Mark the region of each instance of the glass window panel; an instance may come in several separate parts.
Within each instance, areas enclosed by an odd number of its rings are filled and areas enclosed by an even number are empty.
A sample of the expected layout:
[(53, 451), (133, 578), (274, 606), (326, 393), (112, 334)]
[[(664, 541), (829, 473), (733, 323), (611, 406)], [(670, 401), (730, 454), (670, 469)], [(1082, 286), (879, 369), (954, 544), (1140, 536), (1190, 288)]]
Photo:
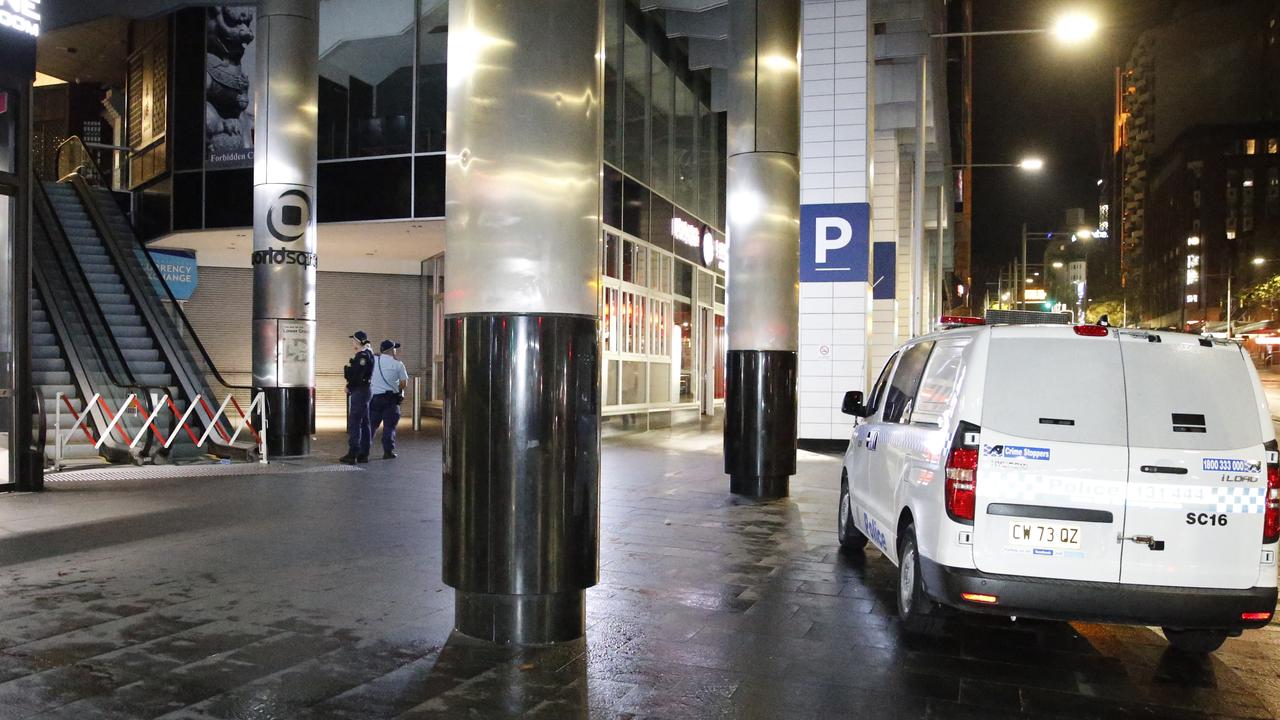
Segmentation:
[(617, 332), (619, 291), (613, 288), (606, 288), (603, 312), (604, 316), (602, 326), (602, 342), (606, 352), (618, 352), (618, 336)]
[(693, 283), (693, 266), (688, 262), (681, 260), (676, 260), (675, 265), (674, 294), (690, 298), (692, 297)]
[(671, 130), (673, 114), (673, 76), (670, 66), (661, 58), (655, 55), (651, 57), (652, 68), (651, 104), (651, 186), (655, 192), (671, 197), (671, 174), (672, 158)]
[(715, 384), (714, 399), (724, 399), (726, 387), (725, 368), (727, 353), (727, 335), (725, 315), (718, 313), (715, 317), (716, 347), (714, 380)]
[[(693, 337), (693, 308), (689, 303), (677, 301), (674, 304), (674, 326), (677, 331), (680, 345), (678, 357), (679, 361), (678, 369), (679, 397), (679, 402), (692, 402), (695, 398), (695, 384), (696, 370)], [(677, 337), (673, 333), (673, 340)]]
[(644, 403), (646, 399), (646, 362), (623, 361), (621, 365), (621, 386), (622, 404), (631, 404)]
[(320, 58), (318, 151), (320, 159), (359, 157), (406, 153), (410, 151), (410, 122), (413, 98), (413, 60), (415, 35), (414, 0), (381, 0), (375, 4), (364, 0), (327, 0), (320, 4)]
[(717, 151), (716, 114), (711, 111), (707, 103), (699, 103), (699, 152), (700, 156), (699, 169), (700, 174), (698, 211), (702, 219), (715, 224), (715, 206), (717, 195), (716, 179), (717, 175)]
[(622, 47), (622, 0), (605, 0), (605, 56), (604, 87), (604, 135), (603, 154), (606, 161), (618, 166), (622, 165), (622, 108), (619, 72)]
[(649, 363), (649, 403), (669, 403), (671, 399), (671, 363)]
[(686, 208), (693, 210), (697, 208), (698, 174), (697, 149), (699, 129), (698, 124), (697, 106), (694, 93), (687, 79), (677, 78), (675, 84), (675, 117), (673, 155), (674, 197), (677, 203)]
[(414, 158), (414, 216), (420, 218), (429, 217), (442, 219), (445, 215), (445, 170), (444, 155), (435, 155)]
[(17, 102), (18, 98), (17, 94), (9, 91), (0, 90), (0, 171), (13, 173), (15, 165), (15, 121), (18, 111)]
[(446, 0), (421, 0), (418, 38), (418, 59), (416, 137), (416, 152), (441, 151), (445, 150), (446, 67), (448, 32), (448, 4)]
[(612, 234), (606, 234), (604, 269), (604, 274), (609, 277), (620, 278), (618, 271), (618, 261), (619, 245), (621, 245), (621, 239)]
[(14, 331), (13, 322), (12, 269), (13, 225), (14, 201), (10, 196), (0, 194), (0, 391), (0, 447), (0, 483), (10, 482), (10, 451), (11, 445), (10, 434), (13, 430), (13, 411), (10, 397), (15, 389), (13, 381)]
[[(317, 176), (317, 203), (318, 221), (323, 222), (405, 218), (410, 217), (410, 200), (413, 188), (410, 176), (411, 157), (389, 158), (319, 164)], [(424, 160), (430, 160), (435, 158), (418, 158)]]
[(649, 92), (649, 70), (648, 66), (649, 52), (643, 37), (630, 25), (625, 23), (623, 57), (624, 89), (622, 106), (624, 129), (623, 148), (624, 156), (623, 163), (625, 171), (642, 182), (648, 182), (647, 132), (646, 115)]
[(648, 252), (646, 248), (638, 244), (632, 243), (631, 248), (635, 255), (634, 263), (635, 269), (633, 282), (638, 285), (645, 285), (647, 277), (647, 268)]
[(635, 255), (634, 250), (635, 244), (630, 241), (625, 241), (622, 250), (622, 279), (627, 282), (635, 282), (635, 267), (634, 263)]
[(619, 361), (613, 360), (607, 363), (608, 369), (606, 375), (606, 390), (605, 405), (615, 405), (619, 404)]

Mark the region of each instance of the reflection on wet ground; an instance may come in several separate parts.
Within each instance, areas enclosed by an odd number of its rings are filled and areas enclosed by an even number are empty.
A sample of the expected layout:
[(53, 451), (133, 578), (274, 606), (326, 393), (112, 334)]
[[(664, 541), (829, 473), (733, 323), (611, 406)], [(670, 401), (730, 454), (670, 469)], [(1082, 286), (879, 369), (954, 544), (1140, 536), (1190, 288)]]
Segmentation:
[(956, 617), (934, 638), (905, 638), (892, 615), (894, 568), (874, 551), (852, 558), (836, 551), (834, 522), (839, 460), (805, 453), (788, 501), (756, 503), (730, 497), (720, 467), (717, 433), (642, 436), (605, 442), (601, 584), (589, 592), (589, 635), (582, 641), (544, 648), (499, 650), (451, 633), (452, 594), (440, 581), (439, 441), (430, 434), (408, 439), (399, 460), (371, 463), (365, 472), (337, 472), (318, 464), (314, 472), (145, 482), (116, 481), (64, 487), (42, 494), (0, 498), (0, 718), (721, 718), (886, 718), (1121, 717), (1280, 717), (1280, 625), (1245, 635), (1208, 659), (1178, 656), (1151, 629)]

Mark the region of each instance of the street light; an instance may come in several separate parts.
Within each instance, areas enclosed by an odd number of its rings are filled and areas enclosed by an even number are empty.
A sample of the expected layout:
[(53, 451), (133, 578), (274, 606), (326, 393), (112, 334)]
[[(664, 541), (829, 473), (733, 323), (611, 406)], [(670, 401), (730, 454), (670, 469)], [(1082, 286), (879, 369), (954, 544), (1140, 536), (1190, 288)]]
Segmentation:
[(1072, 11), (1059, 16), (1051, 28), (1051, 33), (1061, 42), (1068, 44), (1077, 44), (1088, 40), (1094, 36), (1098, 29), (1098, 23), (1096, 19), (1078, 11)]
[(1037, 172), (1043, 169), (1044, 165), (1044, 160), (1037, 157), (1026, 157), (1015, 163), (953, 163), (948, 165), (953, 168), (1018, 168), (1026, 171)]
[(985, 36), (1047, 34), (1053, 35), (1057, 40), (1065, 44), (1076, 45), (1088, 40), (1096, 34), (1100, 26), (1096, 18), (1079, 11), (1072, 11), (1063, 14), (1056, 18), (1050, 27), (1003, 30), (975, 31), (947, 33), (933, 33), (929, 36), (935, 38), (970, 37)]

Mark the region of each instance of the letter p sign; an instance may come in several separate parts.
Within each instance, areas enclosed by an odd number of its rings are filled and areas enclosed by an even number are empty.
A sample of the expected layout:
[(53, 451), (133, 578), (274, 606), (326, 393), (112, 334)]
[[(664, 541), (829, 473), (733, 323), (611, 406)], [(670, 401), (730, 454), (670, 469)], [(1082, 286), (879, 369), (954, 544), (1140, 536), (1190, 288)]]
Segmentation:
[(838, 250), (847, 246), (853, 238), (853, 230), (849, 221), (841, 217), (820, 217), (816, 219), (815, 248), (816, 265), (826, 265), (828, 251)]
[(801, 207), (801, 243), (800, 282), (866, 282), (868, 267), (869, 204), (865, 203), (845, 203), (839, 204), (805, 205)]

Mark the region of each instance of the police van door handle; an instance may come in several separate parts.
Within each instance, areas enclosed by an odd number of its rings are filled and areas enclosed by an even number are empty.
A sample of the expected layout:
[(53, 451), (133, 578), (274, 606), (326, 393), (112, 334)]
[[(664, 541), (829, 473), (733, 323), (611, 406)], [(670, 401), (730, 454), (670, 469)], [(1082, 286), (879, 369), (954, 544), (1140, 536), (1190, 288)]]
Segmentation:
[(1142, 535), (1128, 536), (1118, 535), (1117, 542), (1122, 542), (1127, 540), (1139, 544), (1146, 545), (1151, 551), (1163, 551), (1165, 547), (1165, 542), (1161, 540), (1157, 540), (1153, 536), (1147, 535)]
[(867, 432), (864, 443), (866, 448), (874, 451), (876, 448), (878, 436), (878, 431), (871, 430)]

